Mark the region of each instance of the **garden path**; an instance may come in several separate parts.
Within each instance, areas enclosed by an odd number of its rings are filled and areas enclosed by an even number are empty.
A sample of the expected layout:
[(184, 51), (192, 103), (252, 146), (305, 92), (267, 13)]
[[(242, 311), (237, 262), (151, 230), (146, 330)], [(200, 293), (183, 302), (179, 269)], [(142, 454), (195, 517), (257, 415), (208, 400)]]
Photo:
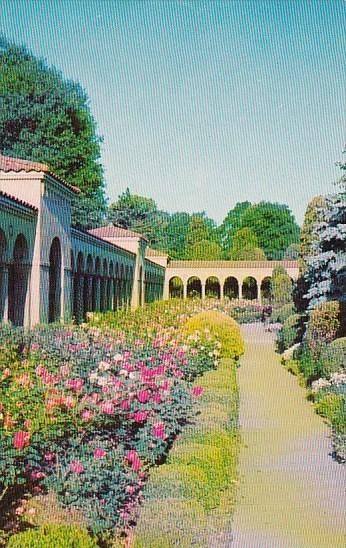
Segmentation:
[(346, 520), (346, 469), (332, 459), (329, 429), (305, 398), (305, 390), (299, 386), (296, 378), (288, 373), (281, 365), (279, 356), (274, 352), (274, 338), (272, 334), (266, 333), (261, 325), (254, 324), (241, 327), (246, 344), (246, 350), (238, 374), (240, 393), (240, 417), (242, 440), (240, 455), (240, 481), (238, 501), (233, 522), (233, 542), (220, 538), (220, 545), (214, 538), (214, 547), (218, 546), (269, 548), (333, 547), (346, 546), (345, 528)]

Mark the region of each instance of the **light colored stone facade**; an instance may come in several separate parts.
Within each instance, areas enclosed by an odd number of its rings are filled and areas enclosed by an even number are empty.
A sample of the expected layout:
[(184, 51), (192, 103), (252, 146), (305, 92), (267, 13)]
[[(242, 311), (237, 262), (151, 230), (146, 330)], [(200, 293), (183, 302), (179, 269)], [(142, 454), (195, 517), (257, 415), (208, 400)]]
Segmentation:
[(261, 300), (261, 290), (271, 276), (275, 265), (282, 264), (292, 279), (298, 278), (298, 265), (296, 261), (238, 261), (170, 261), (168, 255), (149, 248), (147, 240), (140, 234), (111, 225), (87, 231), (71, 226), (71, 201), (78, 190), (53, 174), (46, 165), (0, 156), (0, 321), (10, 321), (14, 324), (30, 327), (38, 323), (65, 321), (74, 318), (81, 322), (89, 311), (104, 311), (127, 307), (136, 308), (144, 303), (176, 295), (177, 287), (173, 281), (179, 279), (181, 283), (180, 297), (186, 297), (195, 292), (203, 298), (208, 294), (208, 288), (217, 288), (218, 296), (243, 297), (248, 278), (251, 286), (250, 298)]

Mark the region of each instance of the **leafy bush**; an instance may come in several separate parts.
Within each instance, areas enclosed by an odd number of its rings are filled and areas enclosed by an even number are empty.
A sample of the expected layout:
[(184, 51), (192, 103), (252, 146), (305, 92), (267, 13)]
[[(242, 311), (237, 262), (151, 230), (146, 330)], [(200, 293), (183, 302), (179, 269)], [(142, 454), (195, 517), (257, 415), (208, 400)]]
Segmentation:
[(319, 358), (324, 346), (332, 341), (336, 338), (340, 325), (340, 304), (336, 301), (331, 301), (327, 302), (324, 302), (318, 305), (315, 309), (311, 311), (307, 327), (306, 338), (308, 344), (315, 358)]
[(7, 545), (10, 548), (93, 548), (97, 548), (97, 543), (89, 536), (87, 530), (73, 526), (61, 525), (45, 525), (35, 529), (31, 529), (11, 536)]
[(282, 324), (291, 316), (295, 313), (295, 307), (293, 303), (289, 303), (279, 307), (273, 308), (271, 320), (274, 323), (282, 323)]
[(330, 378), (331, 375), (343, 369), (346, 369), (346, 337), (336, 339), (329, 344), (322, 350), (318, 361), (319, 367), (319, 371), (322, 377)]
[(221, 354), (223, 357), (238, 358), (244, 353), (244, 345), (240, 333), (239, 325), (234, 320), (219, 312), (213, 311), (206, 311), (195, 315), (186, 322), (185, 331), (190, 334), (196, 333), (196, 331), (209, 332), (220, 340), (221, 344)]
[(282, 327), (278, 334), (276, 343), (279, 352), (281, 353), (293, 345), (301, 340), (303, 332), (302, 317), (298, 314), (293, 314), (284, 322)]
[(332, 393), (326, 393), (322, 392), (319, 398), (318, 396), (315, 404), (315, 408), (318, 414), (328, 419), (333, 426), (339, 428), (342, 424), (346, 425), (345, 412), (345, 406), (343, 397), (340, 395)]

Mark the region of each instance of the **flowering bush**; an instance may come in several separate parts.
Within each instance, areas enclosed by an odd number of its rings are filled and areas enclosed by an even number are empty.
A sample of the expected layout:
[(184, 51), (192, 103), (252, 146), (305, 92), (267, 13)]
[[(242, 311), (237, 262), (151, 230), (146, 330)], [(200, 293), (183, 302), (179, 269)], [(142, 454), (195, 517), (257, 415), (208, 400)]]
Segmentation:
[(306, 338), (308, 344), (314, 356), (318, 358), (324, 346), (334, 340), (340, 327), (340, 304), (336, 301), (330, 301), (328, 302), (324, 302), (318, 305), (315, 309), (311, 311), (307, 327)]
[(185, 307), (173, 302), (145, 307), (141, 312), (129, 313), (121, 327), (117, 314), (94, 317), (88, 326), (40, 327), (29, 333), (19, 333), (16, 329), (0, 328), (0, 341), (13, 340), (10, 354), (1, 362), (0, 379), (0, 440), (2, 448), (0, 459), (0, 489), (12, 491), (14, 497), (18, 483), (31, 493), (54, 492), (62, 506), (81, 510), (90, 528), (97, 533), (115, 527), (122, 527), (133, 521), (150, 465), (163, 459), (176, 436), (195, 414), (198, 399), (202, 392), (198, 386), (191, 387), (190, 383), (199, 375), (218, 366), (224, 340), (210, 332), (197, 333), (193, 330), (188, 334), (175, 326), (183, 326), (195, 308), (195, 304)]

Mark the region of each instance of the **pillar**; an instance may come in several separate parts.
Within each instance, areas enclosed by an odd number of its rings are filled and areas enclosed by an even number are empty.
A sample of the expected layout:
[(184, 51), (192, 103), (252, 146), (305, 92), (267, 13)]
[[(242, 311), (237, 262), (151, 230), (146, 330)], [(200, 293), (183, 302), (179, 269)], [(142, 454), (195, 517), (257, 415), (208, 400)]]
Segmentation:
[(242, 300), (243, 297), (242, 294), (243, 280), (238, 280), (239, 292), (239, 297), (238, 295), (239, 300)]
[(221, 300), (224, 299), (224, 282), (220, 282), (220, 298)]
[(201, 295), (202, 299), (205, 299), (205, 282), (201, 282)]
[(187, 297), (187, 281), (185, 284), (183, 281), (183, 298), (186, 299)]

